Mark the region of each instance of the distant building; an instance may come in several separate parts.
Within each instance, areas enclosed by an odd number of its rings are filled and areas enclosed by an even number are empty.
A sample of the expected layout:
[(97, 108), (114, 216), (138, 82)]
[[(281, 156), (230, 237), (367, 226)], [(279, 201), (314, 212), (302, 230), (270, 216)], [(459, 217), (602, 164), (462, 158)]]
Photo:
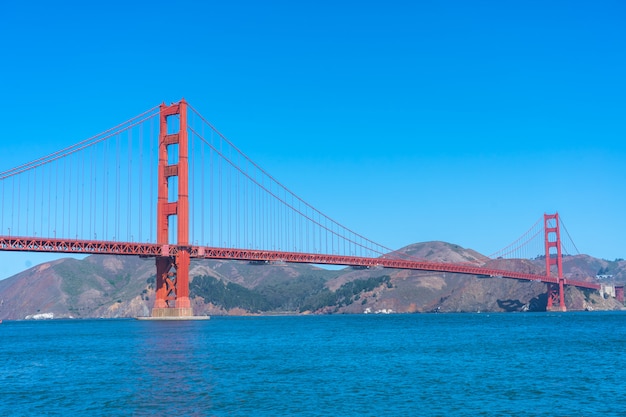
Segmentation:
[(596, 275), (596, 279), (601, 280), (605, 280), (613, 278), (613, 275), (610, 275), (602, 274), (600, 275)]
[(609, 296), (615, 298), (616, 294), (615, 285), (601, 284), (600, 291), (601, 297), (602, 295), (605, 299)]

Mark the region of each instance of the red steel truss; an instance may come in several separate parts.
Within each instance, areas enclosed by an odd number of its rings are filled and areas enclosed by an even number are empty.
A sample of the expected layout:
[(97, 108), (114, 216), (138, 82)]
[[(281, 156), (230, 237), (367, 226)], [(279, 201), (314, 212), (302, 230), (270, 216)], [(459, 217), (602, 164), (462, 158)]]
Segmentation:
[(59, 253), (92, 254), (127, 255), (151, 256), (160, 256), (162, 249), (160, 245), (153, 244), (105, 241), (60, 239), (48, 238), (14, 237), (12, 236), (0, 236), (0, 250), (7, 251), (57, 252)]
[(304, 263), (355, 266), (375, 268), (375, 267), (455, 273), (474, 275), (483, 275), (528, 281), (536, 281), (551, 284), (560, 284), (599, 290), (601, 285), (587, 282), (549, 276), (521, 273), (503, 270), (478, 267), (470, 265), (399, 259), (388, 257), (375, 258), (307, 253), (238, 249), (196, 246), (161, 245), (144, 243), (110, 242), (58, 239), (44, 239), (0, 236), (0, 250), (13, 251), (57, 252), (87, 254), (136, 255), (150, 257), (162, 257), (175, 260), (182, 252), (188, 252), (190, 258), (272, 262)]

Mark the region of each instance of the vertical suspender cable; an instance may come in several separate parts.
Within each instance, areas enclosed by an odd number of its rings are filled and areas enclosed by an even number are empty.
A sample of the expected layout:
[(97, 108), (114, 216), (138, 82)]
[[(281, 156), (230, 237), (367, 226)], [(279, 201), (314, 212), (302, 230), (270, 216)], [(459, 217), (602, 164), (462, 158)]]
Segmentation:
[(116, 137), (116, 186), (115, 190), (116, 200), (116, 217), (114, 225), (114, 234), (113, 240), (119, 239), (120, 222), (121, 212), (120, 205), (121, 207), (120, 195), (121, 177), (120, 160), (121, 162), (120, 149), (121, 145), (120, 140), (120, 133)]
[[(155, 188), (155, 178), (156, 176), (154, 171), (156, 163), (154, 162), (159, 159), (154, 150), (155, 148), (155, 142), (154, 125), (156, 120), (159, 120), (159, 118), (154, 118), (150, 124), (150, 135), (148, 140), (150, 141), (150, 156), (149, 160), (150, 164), (150, 177), (151, 181), (150, 188), (150, 204), (156, 206), (155, 201), (154, 194)], [(154, 243), (154, 237), (153, 233), (155, 221), (154, 216), (155, 213), (153, 208), (151, 206), (150, 211), (150, 243)]]
[(77, 200), (80, 207), (80, 221), (78, 218), (79, 216), (77, 216), (77, 233), (81, 234), (80, 235), (81, 239), (85, 239), (84, 232), (84, 217), (86, 201), (85, 196), (85, 155), (87, 151), (85, 149), (81, 153), (81, 176), (80, 174), (81, 189), (80, 198)]
[(187, 131), (188, 141), (188, 161), (189, 166), (188, 185), (189, 216), (188, 220), (189, 236), (189, 244), (194, 246), (197, 242), (199, 237), (198, 228), (199, 222), (196, 221), (197, 212), (196, 185), (197, 187), (196, 166), (197, 162), (195, 157), (196, 139), (194, 132), (190, 127), (194, 126), (195, 122), (193, 116), (193, 112), (190, 112)]
[[(104, 143), (104, 168), (102, 201), (102, 230), (103, 228), (102, 238), (104, 239), (105, 234), (104, 233), (105, 224), (107, 223), (108, 217), (107, 202), (108, 204), (108, 192), (109, 170), (108, 155), (108, 151), (110, 140)], [(94, 239), (95, 237), (95, 229), (94, 231)]]
[[(252, 249), (256, 243), (256, 227), (257, 223), (256, 208), (256, 188), (250, 177), (248, 182), (249, 184), (248, 189), (248, 193), (250, 201), (250, 205), (249, 209), (250, 215), (250, 222), (249, 226), (250, 238), (250, 248)], [(255, 172), (250, 172), (250, 175), (253, 176)]]
[[(240, 189), (241, 197), (242, 234), (241, 239), (242, 245), (238, 246), (241, 248), (249, 248), (248, 244), (249, 240), (248, 235), (248, 219), (247, 215), (248, 211), (247, 192), (247, 178), (238, 176), (239, 180), (237, 180), (241, 182), (241, 191)], [(244, 169), (247, 174), (247, 165)]]
[(142, 242), (142, 236), (143, 214), (143, 210), (142, 210), (144, 202), (143, 197), (143, 160), (144, 156), (143, 141), (143, 134), (144, 122), (139, 127), (139, 150), (140, 154), (139, 158), (138, 185), (139, 189), (138, 210), (138, 231), (137, 242)]
[[(264, 189), (261, 194), (262, 202), (261, 201), (262, 207), (262, 211), (261, 215), (263, 226), (260, 237), (262, 242), (262, 246), (265, 250), (269, 249), (269, 225), (268, 227), (269, 219), (269, 211), (267, 197), (267, 191)], [(263, 177), (261, 178), (263, 186), (265, 186), (265, 178)]]
[[(90, 238), (92, 232), (95, 232), (97, 225), (98, 211), (99, 207), (97, 199), (97, 195), (102, 195), (103, 192), (98, 193), (98, 185), (103, 181), (97, 182), (97, 172), (103, 172), (104, 167), (100, 158), (105, 152), (98, 152), (97, 149), (92, 149), (91, 161), (98, 161), (92, 164), (91, 175), (91, 180), (93, 184), (92, 188), (91, 205), (92, 208), (89, 222), (90, 226), (87, 234), (87, 238)], [(101, 148), (104, 149), (105, 144), (100, 144)], [(104, 213), (103, 212), (99, 215), (103, 217)], [(95, 155), (99, 156), (97, 160)]]
[(269, 245), (271, 249), (276, 249), (276, 245), (275, 232), (276, 228), (275, 224), (276, 220), (275, 207), (275, 201), (272, 197), (273, 191), (271, 187), (272, 183), (270, 181), (270, 193), (268, 196), (268, 202), (270, 206), (270, 234), (269, 232), (270, 238)]
[(33, 194), (34, 194), (33, 217), (33, 228), (35, 233), (40, 232), (37, 234), (43, 238), (43, 229), (41, 225), (38, 228), (37, 223), (37, 214), (40, 204), (38, 200), (37, 187), (37, 167), (34, 170), (34, 189)]
[(66, 198), (66, 188), (67, 182), (65, 172), (66, 174), (66, 165), (67, 161), (66, 158), (62, 158), (63, 164), (62, 192), (61, 196), (62, 200), (62, 207), (60, 215), (61, 219), (62, 219), (61, 224), (61, 237), (65, 238), (69, 237), (65, 230), (65, 214), (66, 210), (65, 206)]
[[(219, 183), (218, 181), (219, 189), (218, 193), (219, 197), (219, 245), (222, 245), (223, 241), (222, 236), (222, 158), (218, 158), (218, 173)], [(220, 154), (222, 150), (222, 141), (220, 138)]]
[(226, 216), (227, 222), (227, 235), (228, 247), (232, 247), (231, 232), (232, 220), (231, 191), (232, 177), (232, 172), (227, 164), (226, 166), (226, 184), (227, 212)]
[(72, 154), (70, 154), (66, 157), (68, 160), (69, 169), (68, 186), (68, 210), (67, 208), (68, 232), (67, 237), (70, 238), (72, 237), (72, 209), (73, 205), (72, 196), (72, 189), (74, 185), (73, 181), (72, 168), (73, 167)]
[[(205, 146), (200, 143), (201, 149), (201, 185), (200, 189), (201, 203), (201, 235), (200, 237), (202, 245), (206, 244), (205, 237), (205, 171)], [(204, 138), (205, 126), (203, 122), (202, 127), (202, 134)]]
[[(210, 191), (209, 193), (211, 197), (209, 201), (210, 208), (209, 219), (209, 238), (212, 246), (218, 246), (220, 245), (215, 244), (215, 239), (214, 206), (214, 199), (215, 201), (214, 192), (214, 182), (215, 176), (214, 170), (213, 157), (214, 153), (211, 148), (209, 155), (210, 161), (210, 178), (209, 176)], [(211, 133), (211, 142), (213, 145), (214, 137), (213, 130)]]
[[(127, 171), (127, 208), (126, 212), (127, 222), (126, 221), (127, 228), (126, 241), (133, 241), (133, 236), (131, 233), (131, 224), (130, 220), (132, 215), (132, 194), (131, 190), (132, 186), (132, 174), (131, 170), (132, 162), (132, 129), (128, 129), (128, 142), (127, 146), (128, 150), (128, 160), (125, 162), (128, 164)], [(121, 241), (122, 240), (120, 235), (119, 237)]]
[(6, 182), (6, 178), (0, 178), (0, 182), (2, 183), (2, 193), (1, 198), (2, 204), (0, 208), (0, 235), (4, 234), (5, 230), (5, 226), (4, 219), (5, 212), (8, 212), (7, 208), (6, 203), (8, 199), (5, 193), (6, 192), (5, 187)]
[(94, 167), (98, 162), (94, 157), (94, 153), (97, 149), (95, 145), (89, 148), (89, 161), (92, 161), (88, 166), (89, 171), (88, 176), (87, 183), (89, 184), (88, 188), (89, 194), (89, 202), (87, 210), (87, 220), (86, 222), (87, 230), (83, 237), (88, 240), (93, 229), (93, 219), (95, 215), (96, 217), (97, 210), (93, 202), (94, 192), (96, 185), (93, 174), (94, 172)]
[(50, 217), (52, 202), (51, 200), (52, 196), (52, 167), (50, 164), (48, 167), (48, 237), (50, 237), (50, 227), (52, 222), (52, 218)]
[(55, 178), (55, 187), (54, 210), (54, 227), (53, 231), (55, 239), (56, 237), (56, 232), (59, 226), (58, 221), (58, 210), (59, 206), (58, 204), (58, 200), (59, 192), (58, 194), (59, 176), (59, 166), (60, 162), (56, 160), (54, 164), (56, 169)]
[[(282, 216), (282, 205), (280, 200), (276, 200), (275, 205), (276, 203), (276, 222), (277, 236), (276, 240), (277, 242), (276, 246), (280, 251), (283, 243), (282, 241), (283, 237)], [(277, 195), (281, 194), (280, 193), (280, 189), (277, 190)]]
[(240, 222), (240, 209), (239, 202), (240, 204), (239, 198), (240, 190), (239, 185), (240, 187), (240, 177), (235, 171), (234, 173), (236, 176), (236, 231), (235, 229), (236, 236), (235, 241), (236, 247), (241, 247), (240, 244), (240, 231), (241, 227)]
[(25, 229), (25, 235), (29, 235), (31, 233), (29, 229), (30, 206), (30, 176), (31, 170), (27, 170), (25, 175), (26, 181), (26, 202), (25, 206), (26, 206), (25, 212), (26, 211), (25, 215), (26, 219)]
[[(12, 186), (11, 207), (11, 219), (10, 224), (12, 228), (13, 226), (13, 235), (16, 235), (16, 230), (14, 220), (14, 215), (15, 211), (14, 208), (16, 200), (15, 197), (15, 181), (16, 179), (14, 175), (12, 178)], [(11, 235), (11, 231), (9, 229), (8, 234)]]

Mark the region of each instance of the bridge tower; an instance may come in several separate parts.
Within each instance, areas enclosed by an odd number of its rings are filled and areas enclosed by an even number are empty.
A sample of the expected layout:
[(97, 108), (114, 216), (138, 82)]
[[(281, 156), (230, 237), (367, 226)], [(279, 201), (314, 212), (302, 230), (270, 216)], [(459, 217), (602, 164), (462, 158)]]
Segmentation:
[[(158, 154), (157, 244), (161, 246), (161, 255), (156, 258), (156, 299), (152, 313), (152, 317), (188, 317), (193, 316), (189, 298), (189, 277), (190, 255), (189, 236), (188, 153), (187, 104), (184, 99), (179, 102), (168, 106), (160, 104), (160, 125)], [(175, 251), (170, 251), (170, 232), (176, 233)], [(173, 223), (172, 218), (176, 220), (175, 229)]]
[[(548, 283), (547, 311), (566, 311), (564, 299), (564, 281), (562, 263), (562, 257), (560, 231), (559, 217), (558, 212), (554, 214), (544, 214), (545, 253), (546, 267), (546, 276), (550, 277), (552, 272), (552, 266), (556, 265), (558, 283)], [(558, 307), (554, 306), (558, 301)]]

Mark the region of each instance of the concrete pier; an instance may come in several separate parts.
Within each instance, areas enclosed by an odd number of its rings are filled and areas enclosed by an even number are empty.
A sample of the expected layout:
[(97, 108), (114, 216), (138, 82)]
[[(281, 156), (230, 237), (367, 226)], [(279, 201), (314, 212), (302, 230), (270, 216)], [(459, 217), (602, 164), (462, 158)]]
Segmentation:
[(194, 316), (192, 308), (152, 308), (152, 315), (148, 317), (137, 317), (137, 319), (142, 320), (178, 321), (197, 320), (209, 320), (211, 316)]

